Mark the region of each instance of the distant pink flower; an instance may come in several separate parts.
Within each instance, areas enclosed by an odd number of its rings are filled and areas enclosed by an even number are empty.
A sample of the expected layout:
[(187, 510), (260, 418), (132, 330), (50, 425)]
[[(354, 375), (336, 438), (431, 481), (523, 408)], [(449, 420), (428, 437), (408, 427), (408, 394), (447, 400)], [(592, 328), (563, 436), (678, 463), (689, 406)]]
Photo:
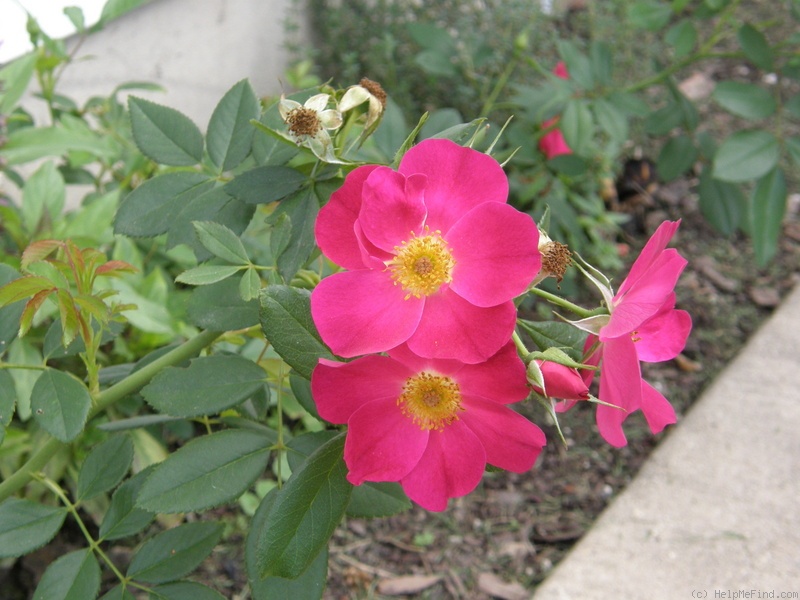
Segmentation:
[(347, 357), (385, 351), (406, 342), (414, 353), (424, 357), (455, 358), (472, 364), (488, 359), (511, 338), (517, 314), (512, 299), (525, 291), (542, 265), (538, 247), (538, 230), (532, 218), (507, 204), (508, 181), (500, 165), (487, 155), (443, 139), (429, 139), (408, 150), (396, 171), (384, 166), (363, 166), (352, 171), (319, 214), (315, 229), (318, 245), (327, 258), (348, 270), (324, 278), (311, 295), (311, 313), (322, 338), (336, 355)]
[(429, 511), (443, 511), (450, 498), (463, 496), (473, 491), (482, 478), (486, 464), (519, 473), (531, 469), (545, 443), (544, 434), (537, 426), (505, 405), (522, 400), (528, 395), (524, 365), (517, 355), (513, 343), (509, 343), (483, 364), (465, 364), (459, 361), (421, 358), (412, 353), (406, 344), (391, 350), (388, 356), (369, 355), (345, 364), (321, 359), (312, 376), (311, 387), (320, 416), (330, 422), (349, 425), (343, 455), (349, 471), (347, 477), (354, 486), (369, 481), (399, 481), (408, 497)]
[[(539, 148), (549, 160), (559, 155), (572, 154), (572, 151), (566, 142), (560, 129), (554, 128), (540, 138), (539, 143)], [(556, 76), (563, 79), (568, 79), (569, 77), (566, 66), (562, 60), (556, 66), (553, 71)], [(557, 124), (560, 117), (554, 117), (545, 121), (542, 125), (542, 129), (546, 129)]]
[(599, 432), (612, 445), (620, 447), (627, 443), (621, 424), (631, 413), (641, 409), (653, 433), (658, 433), (667, 425), (677, 422), (674, 410), (663, 395), (641, 378), (640, 362), (659, 362), (672, 359), (682, 351), (691, 330), (691, 318), (687, 312), (675, 309), (676, 296), (673, 290), (687, 262), (676, 250), (666, 248), (679, 226), (679, 222), (663, 222), (646, 244), (611, 303), (609, 321), (599, 331), (599, 336), (590, 336), (587, 342), (587, 349), (599, 341), (599, 348), (589, 362), (595, 364), (600, 360), (600, 380), (599, 399), (622, 409), (599, 405), (596, 416)]
[(545, 387), (544, 389), (536, 385), (533, 385), (534, 390), (541, 394), (545, 394), (549, 397), (561, 400), (569, 400), (573, 401), (586, 400), (590, 398), (589, 390), (586, 382), (579, 372), (574, 368), (550, 361), (537, 360), (536, 362), (541, 372)]

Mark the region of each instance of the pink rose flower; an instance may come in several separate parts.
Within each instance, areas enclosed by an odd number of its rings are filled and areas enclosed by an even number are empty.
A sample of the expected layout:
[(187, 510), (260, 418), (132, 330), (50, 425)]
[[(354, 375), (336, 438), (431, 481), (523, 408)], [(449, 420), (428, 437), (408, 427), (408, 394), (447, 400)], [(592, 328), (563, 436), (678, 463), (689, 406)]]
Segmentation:
[(589, 348), (599, 341), (599, 350), (586, 362), (600, 365), (599, 399), (622, 409), (601, 405), (597, 407), (596, 419), (600, 433), (611, 445), (620, 447), (628, 443), (622, 428), (623, 421), (635, 411), (641, 409), (653, 434), (662, 431), (665, 426), (677, 422), (674, 409), (663, 395), (641, 378), (640, 362), (659, 362), (672, 359), (682, 351), (691, 330), (691, 318), (686, 311), (675, 309), (676, 296), (673, 290), (687, 262), (676, 250), (666, 248), (679, 226), (679, 222), (663, 222), (647, 243), (611, 302), (609, 321), (599, 331), (599, 336), (590, 336), (585, 347)]
[[(545, 155), (548, 160), (560, 155), (573, 153), (566, 142), (560, 129), (554, 128), (542, 136), (539, 141), (539, 148)], [(568, 79), (569, 77), (566, 66), (561, 60), (556, 66), (553, 71), (556, 76), (563, 79)], [(546, 129), (557, 124), (560, 117), (554, 117), (545, 121), (542, 125), (542, 129)]]
[(345, 364), (321, 359), (312, 376), (311, 387), (320, 416), (332, 423), (349, 425), (343, 455), (349, 471), (347, 478), (354, 486), (369, 481), (399, 481), (408, 497), (429, 511), (443, 511), (450, 498), (463, 496), (473, 491), (482, 478), (486, 464), (519, 473), (531, 469), (545, 443), (544, 434), (538, 427), (506, 405), (526, 398), (528, 394), (524, 365), (517, 355), (513, 343), (509, 343), (483, 364), (466, 364), (459, 361), (420, 358), (403, 345), (390, 351), (388, 356), (369, 355)]
[(322, 338), (336, 355), (347, 357), (385, 351), (404, 343), (417, 355), (434, 358), (455, 358), (468, 363), (482, 362), (494, 354), (511, 338), (517, 314), (512, 299), (525, 291), (542, 265), (538, 247), (538, 230), (532, 218), (507, 204), (508, 181), (500, 165), (490, 156), (443, 139), (429, 139), (408, 150), (396, 171), (384, 166), (363, 166), (352, 171), (320, 212), (315, 227), (317, 243), (326, 257), (348, 270), (323, 278), (311, 295), (311, 313)]

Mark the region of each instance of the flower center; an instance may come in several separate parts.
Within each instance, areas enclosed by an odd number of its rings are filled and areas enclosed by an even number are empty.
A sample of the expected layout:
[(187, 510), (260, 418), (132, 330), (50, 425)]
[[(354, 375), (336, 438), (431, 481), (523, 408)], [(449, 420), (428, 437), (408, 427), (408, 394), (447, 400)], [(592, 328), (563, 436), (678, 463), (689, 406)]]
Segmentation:
[(542, 259), (542, 271), (556, 278), (559, 283), (561, 282), (568, 266), (570, 265), (571, 259), (571, 253), (567, 246), (557, 241), (549, 241), (540, 247)]
[(323, 127), (316, 111), (305, 107), (299, 107), (291, 110), (286, 117), (286, 121), (289, 131), (297, 137), (308, 136), (315, 136)]
[(451, 272), (455, 265), (455, 261), (445, 242), (440, 236), (440, 232), (436, 230), (433, 234), (417, 237), (412, 234), (412, 238), (395, 247), (396, 256), (386, 264), (392, 272), (392, 279), (407, 292), (406, 299), (412, 296), (418, 298), (436, 293), (443, 284), (448, 283), (452, 280)]
[(367, 78), (362, 78), (359, 83), (360, 86), (364, 88), (378, 100), (383, 108), (385, 108), (387, 101), (387, 95), (380, 84)]
[(403, 386), (403, 392), (397, 401), (402, 413), (408, 417), (423, 430), (440, 430), (458, 419), (458, 412), (463, 411), (461, 404), (461, 395), (458, 384), (448, 377), (427, 372), (423, 372), (408, 379)]

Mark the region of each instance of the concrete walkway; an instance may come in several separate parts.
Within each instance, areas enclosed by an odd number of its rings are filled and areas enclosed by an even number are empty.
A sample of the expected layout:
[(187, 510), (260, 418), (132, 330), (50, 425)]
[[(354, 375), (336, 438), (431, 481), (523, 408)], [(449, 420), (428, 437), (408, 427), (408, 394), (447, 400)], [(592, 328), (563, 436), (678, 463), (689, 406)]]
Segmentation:
[(800, 598), (800, 285), (796, 288), (655, 451), (628, 488), (604, 512), (585, 537), (534, 593), (533, 600), (599, 599)]

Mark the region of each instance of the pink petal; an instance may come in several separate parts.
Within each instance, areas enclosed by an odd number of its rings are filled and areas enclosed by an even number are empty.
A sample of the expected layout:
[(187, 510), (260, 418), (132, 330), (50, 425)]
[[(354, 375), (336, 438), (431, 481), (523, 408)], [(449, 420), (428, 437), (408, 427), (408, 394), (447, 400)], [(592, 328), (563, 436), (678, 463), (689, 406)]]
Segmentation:
[(529, 470), (535, 462), (546, 442), (545, 436), (540, 428), (512, 409), (492, 402), (471, 397), (465, 404), (465, 412), (461, 413), (461, 419), (479, 439), (486, 452), (486, 461), (494, 466), (514, 472), (521, 473)]
[(417, 328), (424, 305), (424, 300), (411, 297), (406, 301), (401, 287), (396, 285), (386, 273), (372, 269), (337, 273), (322, 279), (311, 294), (311, 314), (322, 339), (337, 356), (350, 357), (384, 351), (406, 341)]
[(559, 61), (554, 68), (553, 72), (556, 76), (564, 79), (568, 79), (569, 77), (568, 71), (566, 66), (563, 61)]
[(665, 249), (671, 240), (680, 225), (680, 220), (675, 222), (666, 221), (661, 224), (650, 238), (633, 264), (628, 275), (621, 285), (616, 296), (620, 296), (626, 293), (628, 289), (636, 283), (640, 277), (647, 272)]
[(409, 419), (402, 414), (394, 399), (369, 402), (354, 412), (349, 420), (344, 452), (344, 458), (349, 471), (346, 479), (354, 485), (359, 485), (365, 481), (399, 481), (416, 467), (428, 444), (429, 432), (422, 430)]
[(517, 354), (515, 344), (509, 341), (494, 355), (484, 362), (466, 365), (455, 376), (462, 393), (503, 404), (517, 402), (525, 399), (529, 392), (527, 385), (526, 370), (524, 364)]
[(354, 233), (354, 224), (357, 220), (361, 205), (362, 186), (367, 177), (378, 166), (374, 165), (369, 165), (356, 168), (346, 177), (343, 185), (331, 195), (329, 202), (320, 209), (315, 225), (315, 232), (317, 243), (324, 255), (337, 264), (351, 270), (364, 268), (359, 245)]
[(675, 358), (684, 348), (692, 327), (692, 321), (690, 316), (686, 311), (670, 309), (662, 312), (646, 322), (638, 328), (636, 347), (637, 353), (640, 361), (649, 362), (659, 362)]
[(634, 285), (630, 286), (624, 294), (615, 296), (609, 323), (600, 330), (600, 339), (604, 341), (609, 338), (616, 337), (632, 332), (658, 312), (673, 291), (679, 277), (688, 262), (673, 249), (667, 249), (653, 263), (650, 269), (637, 279)]
[(489, 309), (476, 307), (445, 287), (441, 292), (425, 298), (425, 307), (415, 332), (408, 339), (408, 346), (416, 355), (432, 358), (454, 358), (465, 363), (477, 363), (486, 360), (498, 351), (510, 338), (513, 332), (516, 320), (516, 309), (512, 300)]
[(494, 203), (485, 203), (473, 209), (456, 222), (445, 237), (456, 263), (452, 275), (451, 289), (476, 306), (494, 306), (512, 299), (525, 291), (541, 267), (541, 256), (538, 250), (538, 228), (531, 217), (506, 204)]
[(428, 177), (428, 184), (425, 191), (425, 201), (428, 211), (427, 225), (433, 230), (445, 234), (461, 216), (479, 204), (486, 202), (506, 202), (508, 195), (508, 181), (502, 167), (492, 157), (469, 148), (464, 148), (447, 139), (427, 139), (412, 148), (403, 156), (398, 171), (407, 176), (418, 172)]
[[(572, 154), (572, 151), (566, 142), (560, 129), (556, 128), (549, 131), (542, 136), (539, 140), (539, 148), (545, 155), (548, 160), (560, 155), (565, 155)], [(546, 121), (542, 124), (542, 128), (545, 129), (551, 126), (558, 121), (558, 117)]]
[(451, 359), (438, 359), (422, 357), (416, 354), (409, 348), (407, 344), (402, 344), (388, 351), (389, 356), (393, 359), (401, 363), (413, 372), (430, 371), (435, 371), (443, 375), (454, 376), (464, 368), (465, 364), (459, 360)]
[(616, 447), (623, 447), (627, 442), (621, 424), (631, 413), (640, 408), (642, 392), (640, 367), (633, 341), (626, 337), (605, 342), (603, 349), (600, 382), (599, 399), (620, 408), (598, 405), (596, 416), (597, 425), (601, 435), (608, 443)]
[(429, 511), (442, 511), (446, 509), (449, 498), (464, 496), (474, 490), (482, 478), (486, 462), (486, 455), (483, 447), (475, 434), (463, 423), (456, 421), (441, 431), (431, 431), (426, 449), (420, 460), (409, 474), (399, 482), (410, 499)]
[(413, 232), (420, 232), (427, 213), (423, 197), (426, 180), (423, 175), (412, 175), (407, 178), (387, 167), (379, 167), (372, 172), (364, 184), (362, 193), (363, 199), (358, 220), (364, 234), (371, 242), (384, 251), (394, 254), (394, 250), (401, 242), (410, 238)]
[(641, 408), (644, 415), (651, 430), (655, 434), (661, 432), (665, 426), (676, 423), (677, 419), (674, 409), (665, 397), (648, 383), (642, 379), (642, 401)]
[(340, 424), (346, 423), (355, 411), (365, 404), (377, 400), (389, 400), (396, 401), (401, 394), (406, 379), (414, 374), (408, 368), (386, 356), (369, 355), (347, 363), (342, 363), (321, 359), (312, 374), (311, 383), (312, 394), (320, 416), (331, 423)]

